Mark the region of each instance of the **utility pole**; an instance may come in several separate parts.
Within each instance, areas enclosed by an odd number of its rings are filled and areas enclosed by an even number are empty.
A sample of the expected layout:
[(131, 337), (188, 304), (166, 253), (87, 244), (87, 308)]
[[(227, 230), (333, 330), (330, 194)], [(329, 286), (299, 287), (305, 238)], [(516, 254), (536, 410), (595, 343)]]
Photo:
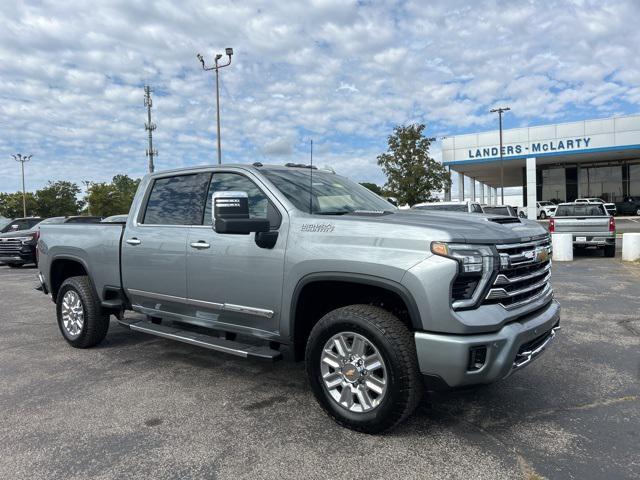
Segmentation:
[(500, 108), (491, 109), (489, 113), (498, 113), (499, 117), (499, 139), (500, 145), (499, 149), (500, 157), (501, 188), (501, 204), (504, 205), (504, 177), (503, 154), (503, 140), (502, 117), (503, 113), (510, 110), (510, 107), (498, 107)]
[(151, 94), (153, 91), (150, 86), (144, 86), (145, 95), (144, 99), (144, 103), (147, 108), (148, 120), (145, 124), (145, 128), (148, 132), (148, 147), (146, 151), (146, 156), (149, 157), (149, 162), (148, 166), (150, 174), (154, 172), (154, 157), (158, 155), (158, 151), (153, 148), (152, 132), (157, 128), (156, 124), (152, 123), (151, 119), (151, 115), (152, 101)]
[(30, 161), (33, 155), (24, 156), (19, 153), (11, 156), (16, 160), (21, 163), (22, 182), (23, 204), (23, 217), (27, 217), (26, 208), (26, 195), (25, 184), (24, 167), (24, 163)]
[(218, 63), (223, 56), (222, 54), (216, 54), (215, 59), (215, 66), (206, 68), (204, 59), (202, 55), (198, 53), (196, 58), (201, 62), (203, 70), (208, 71), (215, 70), (216, 78), (216, 101), (217, 123), (217, 150), (218, 164), (221, 165), (221, 145), (220, 122), (220, 112), (219, 89), (219, 69), (229, 66), (231, 63), (231, 58), (233, 54), (233, 49), (229, 47), (225, 49), (225, 53), (228, 57), (227, 63), (220, 65)]

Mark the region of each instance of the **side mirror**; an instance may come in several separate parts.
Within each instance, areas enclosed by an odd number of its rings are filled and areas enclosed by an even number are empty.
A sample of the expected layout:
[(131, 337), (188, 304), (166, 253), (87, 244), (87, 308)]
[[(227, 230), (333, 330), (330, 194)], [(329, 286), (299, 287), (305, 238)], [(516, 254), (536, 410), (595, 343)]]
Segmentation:
[(270, 228), (270, 222), (266, 219), (252, 219), (249, 215), (248, 196), (246, 192), (234, 191), (225, 191), (223, 192), (217, 192), (212, 195), (212, 221), (214, 231), (221, 234), (248, 234), (254, 232), (268, 232)]

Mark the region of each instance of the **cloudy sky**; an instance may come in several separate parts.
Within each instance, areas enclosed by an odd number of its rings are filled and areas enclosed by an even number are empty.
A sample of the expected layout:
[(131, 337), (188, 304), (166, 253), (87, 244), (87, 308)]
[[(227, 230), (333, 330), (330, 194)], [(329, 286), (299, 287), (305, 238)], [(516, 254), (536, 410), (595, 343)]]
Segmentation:
[[(426, 122), (428, 135), (439, 136), (495, 129), (496, 117), (486, 112), (495, 105), (508, 104), (512, 109), (505, 121), (506, 128), (640, 112), (640, 2), (636, 0), (510, 1), (385, 1), (315, 0), (305, 2), (215, 1), (4, 1), (0, 10), (0, 192), (20, 189), (20, 170), (9, 154), (20, 152), (34, 155), (27, 167), (27, 189), (40, 188), (47, 180), (104, 181), (121, 172), (140, 177), (146, 171), (143, 87), (147, 82), (155, 88), (154, 119), (158, 126), (154, 139), (159, 152), (158, 169), (215, 162), (215, 103), (213, 74), (203, 72), (195, 56), (200, 51), (208, 61), (228, 46), (234, 47), (233, 65), (221, 71), (223, 162), (276, 162), (307, 161), (309, 139), (314, 138), (316, 163), (333, 167), (359, 181), (385, 181), (374, 158), (386, 149), (386, 137), (397, 123)], [(437, 144), (432, 155), (441, 157)]]

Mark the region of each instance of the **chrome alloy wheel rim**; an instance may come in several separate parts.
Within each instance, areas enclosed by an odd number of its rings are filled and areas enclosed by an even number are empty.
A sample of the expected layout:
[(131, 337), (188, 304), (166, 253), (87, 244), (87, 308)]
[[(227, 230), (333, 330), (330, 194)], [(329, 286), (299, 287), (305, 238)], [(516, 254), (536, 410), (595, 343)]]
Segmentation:
[(61, 313), (63, 326), (69, 337), (76, 337), (81, 333), (84, 322), (84, 312), (81, 300), (77, 292), (70, 290), (64, 294)]
[(342, 407), (352, 412), (362, 413), (370, 411), (379, 406), (387, 391), (388, 383), (387, 369), (383, 358), (377, 348), (365, 336), (352, 332), (342, 332), (333, 336), (325, 343), (320, 360), (321, 364), (321, 373), (324, 385), (331, 397)]

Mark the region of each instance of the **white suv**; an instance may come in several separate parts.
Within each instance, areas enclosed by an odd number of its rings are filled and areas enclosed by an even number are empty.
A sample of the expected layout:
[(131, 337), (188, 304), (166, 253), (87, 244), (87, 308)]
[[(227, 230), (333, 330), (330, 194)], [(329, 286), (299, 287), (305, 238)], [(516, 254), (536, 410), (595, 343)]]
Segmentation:
[(591, 197), (586, 198), (579, 198), (575, 200), (575, 203), (596, 203), (603, 204), (608, 213), (613, 216), (617, 214), (617, 206), (613, 203), (608, 203), (603, 200), (599, 198)]
[(462, 202), (456, 201), (447, 201), (443, 202), (426, 202), (417, 204), (411, 207), (412, 210), (428, 210), (451, 211), (455, 211), (473, 213), (484, 213), (483, 209), (480, 203), (472, 201), (466, 201)]

